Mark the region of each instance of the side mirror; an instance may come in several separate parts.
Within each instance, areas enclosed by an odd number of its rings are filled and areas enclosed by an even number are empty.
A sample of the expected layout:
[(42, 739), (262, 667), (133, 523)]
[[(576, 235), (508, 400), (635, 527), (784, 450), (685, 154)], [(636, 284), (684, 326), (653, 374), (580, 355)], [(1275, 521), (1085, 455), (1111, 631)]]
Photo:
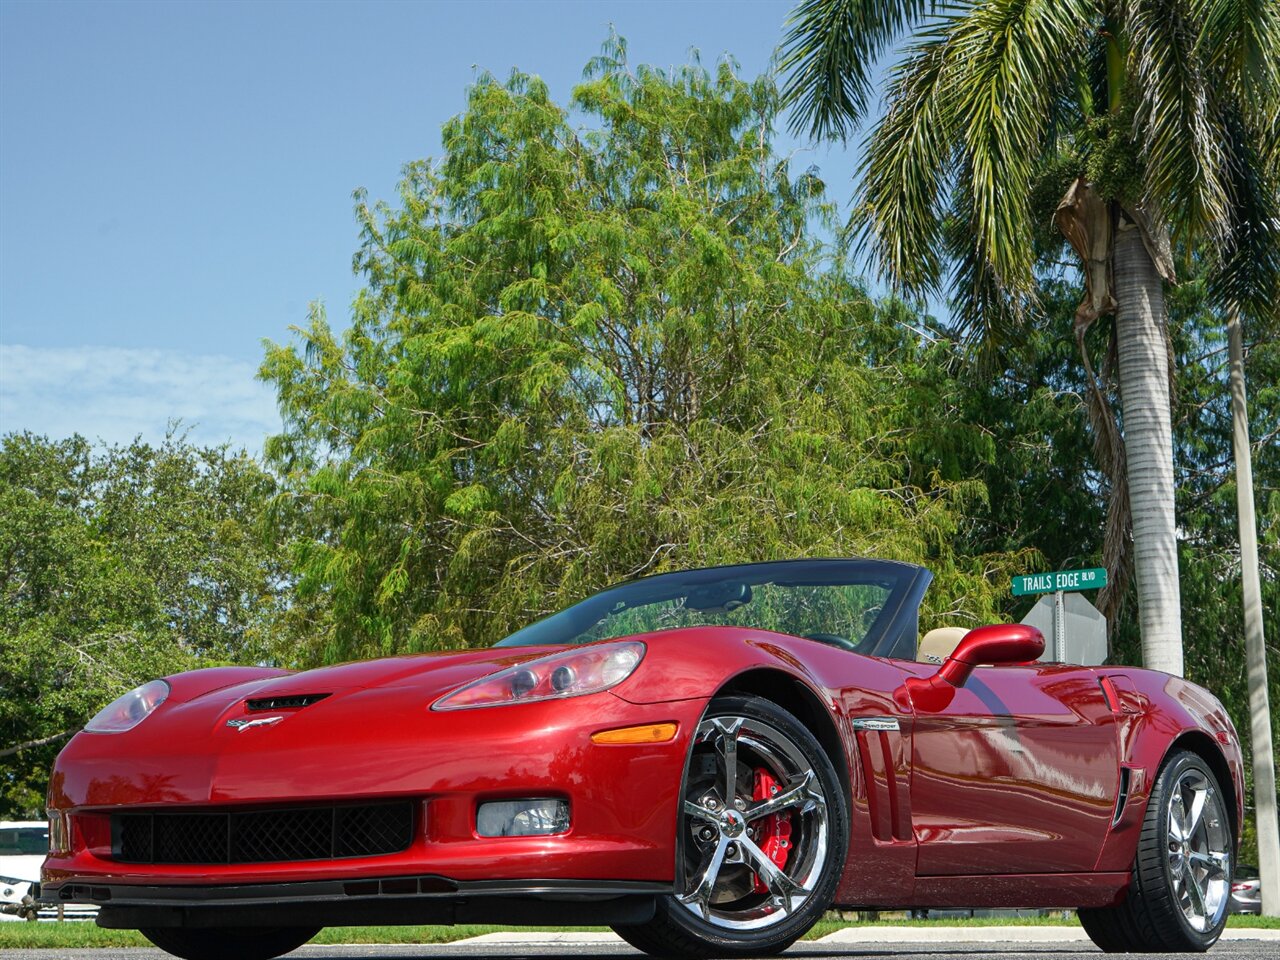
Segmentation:
[(986, 664), (1028, 663), (1037, 660), (1043, 653), (1045, 645), (1043, 635), (1037, 628), (1023, 624), (998, 624), (976, 628), (968, 632), (934, 675), (926, 680), (912, 677), (905, 682), (914, 703), (922, 709), (932, 711), (943, 709), (950, 703), (956, 689), (963, 686), (976, 666)]

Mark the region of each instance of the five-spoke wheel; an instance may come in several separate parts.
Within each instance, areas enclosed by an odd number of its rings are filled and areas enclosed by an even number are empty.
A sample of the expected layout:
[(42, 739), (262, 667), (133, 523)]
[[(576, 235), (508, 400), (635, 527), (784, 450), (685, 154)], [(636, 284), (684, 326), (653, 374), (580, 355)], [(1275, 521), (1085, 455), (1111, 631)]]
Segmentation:
[(645, 926), (617, 928), (631, 944), (654, 954), (691, 957), (768, 955), (781, 951), (817, 921), (832, 900), (848, 844), (848, 813), (835, 771), (816, 738), (787, 712), (761, 698), (725, 697), (713, 702), (694, 736), (686, 778), (680, 835), (683, 852), (683, 893), (662, 900), (654, 920)]
[(1233, 868), (1234, 834), (1224, 790), (1203, 759), (1190, 751), (1180, 751), (1169, 757), (1159, 772), (1148, 803), (1126, 901), (1112, 907), (1079, 910), (1081, 923), (1097, 945), (1107, 952), (1193, 952), (1205, 950), (1216, 941), (1225, 925)]
[(1230, 890), (1232, 836), (1220, 793), (1211, 776), (1195, 768), (1183, 770), (1174, 784), (1168, 801), (1166, 855), (1175, 898), (1189, 926), (1202, 933), (1215, 927), (1226, 913)]

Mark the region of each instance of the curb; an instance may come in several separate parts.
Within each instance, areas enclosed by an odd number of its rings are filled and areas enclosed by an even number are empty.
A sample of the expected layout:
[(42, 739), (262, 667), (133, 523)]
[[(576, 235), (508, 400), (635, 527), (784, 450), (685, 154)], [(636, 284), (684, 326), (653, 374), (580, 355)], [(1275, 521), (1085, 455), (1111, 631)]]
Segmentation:
[(569, 932), (495, 932), (461, 940), (452, 941), (444, 946), (465, 945), (549, 945), (568, 944), (585, 945), (624, 944), (623, 940), (612, 932), (580, 931), (582, 932), (567, 931)]
[(901, 927), (868, 925), (843, 928), (815, 941), (824, 944), (891, 943), (978, 943), (985, 942), (1066, 943), (1089, 942), (1088, 936), (1081, 927), (1059, 926)]
[[(1081, 928), (1068, 926), (902, 927), (869, 925), (843, 928), (817, 940), (806, 942), (827, 945), (914, 943), (1089, 943), (1088, 935)], [(448, 946), (469, 945), (522, 945), (526, 946), (583, 945), (621, 945), (625, 942), (612, 932), (570, 932), (499, 932), (451, 942)], [(1280, 929), (1238, 928), (1224, 931), (1221, 940), (1280, 942)]]
[[(1062, 926), (921, 927), (864, 926), (844, 928), (813, 942), (825, 944), (892, 943), (1006, 943), (1089, 943), (1089, 937), (1080, 927)], [(1263, 941), (1280, 942), (1280, 929), (1228, 928), (1219, 939), (1234, 941)]]

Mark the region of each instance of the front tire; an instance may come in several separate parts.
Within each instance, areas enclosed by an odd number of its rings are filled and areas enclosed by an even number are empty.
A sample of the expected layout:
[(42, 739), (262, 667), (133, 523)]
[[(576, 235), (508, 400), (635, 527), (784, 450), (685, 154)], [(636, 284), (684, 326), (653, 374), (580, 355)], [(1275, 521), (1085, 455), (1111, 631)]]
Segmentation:
[(321, 928), (286, 928), (233, 928), (211, 929), (173, 928), (144, 928), (139, 931), (156, 946), (183, 960), (271, 960), (294, 950), (314, 937)]
[(848, 846), (849, 828), (846, 800), (835, 770), (815, 736), (788, 712), (760, 697), (725, 696), (712, 701), (693, 739), (678, 830), (684, 858), (684, 893), (659, 898), (654, 919), (643, 925), (615, 927), (616, 933), (633, 946), (649, 954), (693, 960), (714, 957), (760, 957), (778, 954), (802, 935), (820, 918), (833, 900)]
[(1096, 945), (1106, 952), (1204, 952), (1217, 941), (1226, 923), (1233, 869), (1234, 836), (1223, 789), (1203, 759), (1190, 751), (1179, 751), (1169, 757), (1158, 775), (1148, 802), (1126, 901), (1111, 907), (1078, 910), (1082, 926)]

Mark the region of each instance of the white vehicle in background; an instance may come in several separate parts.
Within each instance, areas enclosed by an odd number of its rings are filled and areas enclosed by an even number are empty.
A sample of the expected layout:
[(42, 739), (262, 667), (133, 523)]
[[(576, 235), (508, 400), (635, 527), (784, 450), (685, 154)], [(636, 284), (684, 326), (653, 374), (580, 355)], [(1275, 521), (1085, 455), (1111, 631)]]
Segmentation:
[[(35, 900), (38, 896), (41, 867), (48, 849), (48, 824), (41, 821), (0, 821), (0, 922), (28, 919), (36, 908)], [(58, 907), (39, 907), (38, 919), (90, 919), (96, 915), (97, 908), (80, 905), (67, 905), (60, 912)]]
[[(48, 829), (46, 823), (34, 821), (0, 821), (0, 905), (21, 905), (27, 897), (32, 904), (38, 891), (41, 865), (48, 849)], [(24, 919), (15, 913), (0, 910), (0, 921)]]

